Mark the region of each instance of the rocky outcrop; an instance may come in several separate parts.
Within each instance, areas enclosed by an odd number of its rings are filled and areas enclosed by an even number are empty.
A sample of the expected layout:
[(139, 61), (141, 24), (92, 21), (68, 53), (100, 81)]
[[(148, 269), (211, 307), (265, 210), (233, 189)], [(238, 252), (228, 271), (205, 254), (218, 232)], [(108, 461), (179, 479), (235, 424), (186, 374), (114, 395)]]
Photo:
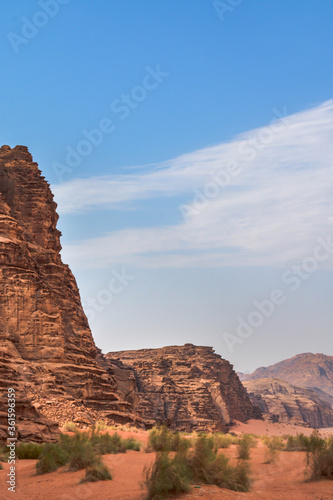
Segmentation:
[[(134, 412), (141, 416), (156, 422), (165, 423), (173, 428), (189, 431), (194, 430), (216, 430), (223, 429), (231, 423), (233, 419), (244, 421), (250, 418), (261, 418), (261, 413), (259, 409), (253, 407), (242, 385), (231, 364), (217, 355), (211, 347), (194, 346), (190, 343), (183, 346), (171, 346), (158, 349), (143, 349), (135, 351), (112, 352), (105, 355), (106, 360), (113, 365), (116, 361), (131, 370), (136, 382), (137, 390), (131, 388), (128, 393)], [(125, 392), (129, 389), (127, 385)]]
[(300, 387), (309, 388), (315, 390), (320, 398), (325, 400), (333, 406), (333, 356), (329, 356), (322, 354), (303, 353), (277, 363), (267, 367), (260, 367), (251, 374), (239, 374), (242, 381), (266, 378), (278, 378)]
[(89, 409), (98, 410), (102, 417), (136, 421), (136, 417), (131, 415), (130, 406), (117, 392), (117, 381), (111, 374), (99, 365), (95, 359), (98, 353), (85, 315), (82, 308), (77, 284), (68, 266), (62, 263), (60, 252), (60, 233), (56, 227), (58, 217), (52, 192), (26, 147), (18, 146), (12, 149), (4, 145), (0, 150), (0, 382), (2, 388), (13, 387), (17, 390), (18, 396), (27, 402), (27, 410), (36, 397), (50, 400), (50, 395), (71, 400), (79, 400)]
[(314, 428), (329, 427), (333, 427), (333, 410), (330, 404), (320, 399), (315, 391), (298, 387), (277, 378), (266, 378), (242, 382), (246, 388), (253, 404), (259, 406), (267, 420), (275, 422), (293, 423), (299, 425), (306, 425)]
[[(54, 441), (57, 439), (59, 434), (58, 423), (40, 414), (30, 401), (24, 398), (16, 398), (15, 411), (16, 409), (16, 436), (19, 441), (33, 441), (37, 442)], [(0, 442), (5, 442), (8, 437), (8, 414), (7, 412), (8, 402), (6, 398), (2, 397), (0, 399)]]

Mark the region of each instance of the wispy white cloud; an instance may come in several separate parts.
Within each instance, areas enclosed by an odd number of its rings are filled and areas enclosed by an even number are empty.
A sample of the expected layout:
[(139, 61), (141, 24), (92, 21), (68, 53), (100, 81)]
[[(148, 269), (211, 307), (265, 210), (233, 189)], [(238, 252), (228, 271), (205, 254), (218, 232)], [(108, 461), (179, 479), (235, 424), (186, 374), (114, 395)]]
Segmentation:
[(248, 265), (284, 265), (295, 259), (301, 259), (310, 252), (318, 236), (324, 236), (332, 231), (333, 211), (333, 100), (288, 117), (262, 128), (251, 131), (228, 142), (183, 155), (170, 161), (124, 175), (85, 179), (78, 179), (53, 187), (60, 212), (77, 212), (99, 208), (117, 210), (140, 205), (140, 200), (183, 195), (188, 201), (197, 187), (202, 194), (215, 175), (224, 172), (228, 165), (237, 165), (237, 175), (210, 200), (204, 202), (202, 210), (194, 210), (195, 215), (184, 219), (180, 216), (178, 225), (116, 231), (97, 238), (89, 239), (67, 246), (64, 250), (65, 258), (90, 267), (107, 267), (116, 263), (138, 266), (161, 267)]

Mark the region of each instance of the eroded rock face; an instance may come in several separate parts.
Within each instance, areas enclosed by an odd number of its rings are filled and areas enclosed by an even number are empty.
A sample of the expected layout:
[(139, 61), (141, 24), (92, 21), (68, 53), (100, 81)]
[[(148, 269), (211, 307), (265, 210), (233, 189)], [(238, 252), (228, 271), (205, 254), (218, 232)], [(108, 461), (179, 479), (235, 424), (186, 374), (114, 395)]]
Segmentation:
[(274, 378), (265, 378), (243, 382), (253, 403), (260, 407), (265, 417), (269, 420), (275, 422), (293, 423), (299, 425), (306, 425), (314, 428), (329, 427), (333, 427), (333, 410), (330, 404), (320, 399), (315, 391), (295, 386), (280, 379)]
[(319, 353), (315, 354), (311, 353), (302, 353), (267, 367), (261, 367), (250, 374), (239, 374), (241, 380), (244, 381), (268, 378), (278, 378), (299, 387), (302, 387), (314, 390), (320, 399), (326, 401), (333, 407), (333, 357)]
[(242, 385), (231, 364), (217, 355), (211, 347), (204, 347), (187, 344), (183, 346), (171, 346), (158, 349), (145, 349), (133, 351), (112, 352), (104, 355), (110, 363), (121, 362), (133, 372), (138, 390), (130, 395), (134, 410), (137, 414), (180, 430), (219, 430), (224, 429), (230, 424), (232, 419), (244, 421), (250, 418), (261, 418), (260, 410), (253, 407)]
[(62, 263), (60, 252), (60, 233), (56, 227), (58, 217), (50, 188), (32, 158), (26, 147), (18, 146), (12, 149), (5, 145), (0, 150), (0, 378), (1, 388), (14, 387), (18, 392), (20, 398), (27, 401), (27, 408), (36, 397), (47, 399), (50, 394), (82, 401), (84, 405), (112, 417), (113, 410), (117, 418), (131, 420), (130, 405), (117, 394), (117, 381), (95, 361), (98, 351), (95, 346), (87, 320), (82, 308), (77, 284), (68, 266)]

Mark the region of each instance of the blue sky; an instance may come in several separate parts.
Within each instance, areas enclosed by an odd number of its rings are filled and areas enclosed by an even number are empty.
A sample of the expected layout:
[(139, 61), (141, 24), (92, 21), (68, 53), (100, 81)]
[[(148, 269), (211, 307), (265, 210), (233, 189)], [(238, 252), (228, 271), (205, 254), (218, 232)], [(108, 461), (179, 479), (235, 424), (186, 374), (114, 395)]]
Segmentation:
[[(63, 257), (75, 273), (96, 343), (105, 351), (187, 343), (210, 344), (240, 370), (250, 370), (305, 351), (333, 353), (331, 329), (332, 259), (328, 249), (316, 250), (329, 237), (332, 226), (332, 142), (333, 121), (332, 86), (332, 26), (333, 4), (328, 0), (315, 2), (237, 1), (216, 2), (203, 0), (80, 2), (76, 0), (29, 1), (3, 4), (0, 22), (1, 77), (1, 144), (26, 144), (54, 190), (61, 217)], [(267, 318), (257, 307), (265, 302)]]

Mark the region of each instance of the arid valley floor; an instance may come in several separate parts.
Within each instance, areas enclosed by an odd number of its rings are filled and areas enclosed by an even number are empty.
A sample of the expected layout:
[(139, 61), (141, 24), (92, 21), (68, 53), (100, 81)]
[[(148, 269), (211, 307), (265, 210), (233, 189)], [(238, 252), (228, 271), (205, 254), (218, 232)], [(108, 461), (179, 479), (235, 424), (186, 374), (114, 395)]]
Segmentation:
[[(17, 491), (14, 496), (18, 500), (90, 500), (98, 498), (102, 500), (144, 500), (146, 493), (142, 485), (144, 467), (151, 465), (155, 457), (155, 453), (129, 451), (125, 454), (109, 455), (104, 455), (103, 460), (112, 472), (113, 480), (79, 484), (80, 480), (83, 476), (83, 471), (73, 472), (66, 472), (61, 469), (38, 477), (35, 473), (36, 460), (20, 460), (17, 469)], [(204, 499), (224, 499), (303, 500), (333, 500), (333, 488), (332, 481), (326, 480), (305, 482), (305, 452), (280, 452), (276, 463), (264, 464), (264, 445), (260, 440), (256, 447), (252, 449), (250, 463), (253, 484), (250, 492), (242, 493), (219, 488), (217, 486), (195, 485), (190, 493), (177, 497), (185, 500)], [(246, 424), (238, 423), (234, 430), (239, 436), (243, 433), (253, 433), (258, 435), (279, 436), (286, 434), (295, 435), (301, 432), (309, 436), (313, 429), (286, 424), (273, 424), (255, 420), (251, 420)], [(132, 436), (146, 445), (149, 432), (133, 429), (128, 431), (121, 430), (117, 432), (125, 438)], [(236, 446), (221, 451), (232, 460), (236, 462)], [(8, 500), (13, 498), (13, 494), (2, 490), (1, 499)], [(4, 464), (4, 470), (0, 471), (0, 479), (3, 484), (8, 465)], [(333, 435), (333, 429), (325, 429), (321, 431), (323, 436)]]

